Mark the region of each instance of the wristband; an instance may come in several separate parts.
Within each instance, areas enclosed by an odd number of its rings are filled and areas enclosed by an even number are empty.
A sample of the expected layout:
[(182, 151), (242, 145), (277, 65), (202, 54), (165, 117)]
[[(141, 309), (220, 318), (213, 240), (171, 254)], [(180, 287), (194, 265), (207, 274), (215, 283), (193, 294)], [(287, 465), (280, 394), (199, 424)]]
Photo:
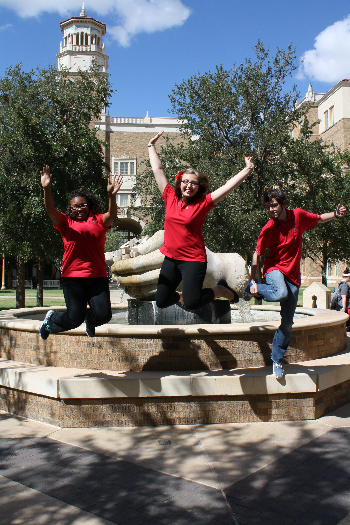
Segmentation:
[(151, 146), (155, 147), (155, 144), (148, 144), (148, 147), (153, 147)]
[(334, 211), (334, 216), (335, 218), (339, 218), (339, 216), (337, 214), (337, 210)]

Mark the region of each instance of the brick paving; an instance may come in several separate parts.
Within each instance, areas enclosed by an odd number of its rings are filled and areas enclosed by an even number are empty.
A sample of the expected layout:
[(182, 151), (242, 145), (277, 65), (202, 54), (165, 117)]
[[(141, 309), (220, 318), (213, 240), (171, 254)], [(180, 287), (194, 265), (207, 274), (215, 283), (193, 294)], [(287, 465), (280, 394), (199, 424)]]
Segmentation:
[(234, 521), (219, 489), (166, 474), (126, 461), (120, 460), (47, 438), (0, 438), (0, 475), (62, 502), (119, 525), (189, 525), (193, 524), (214, 525), (246, 524), (253, 525), (336, 525), (350, 512), (350, 428), (337, 428), (329, 431), (254, 473), (227, 487), (225, 492), (235, 517)]

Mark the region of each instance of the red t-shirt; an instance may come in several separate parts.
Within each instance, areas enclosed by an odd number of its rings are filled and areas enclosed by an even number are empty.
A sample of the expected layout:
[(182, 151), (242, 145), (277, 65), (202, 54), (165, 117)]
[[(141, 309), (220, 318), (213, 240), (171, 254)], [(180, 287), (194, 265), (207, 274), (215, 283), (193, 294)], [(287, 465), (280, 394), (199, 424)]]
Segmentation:
[(105, 234), (108, 229), (102, 224), (103, 214), (93, 215), (91, 211), (87, 221), (76, 221), (61, 213), (62, 219), (59, 226), (53, 225), (61, 234), (64, 246), (63, 264), (62, 277), (90, 277), (94, 278), (107, 277), (104, 252)]
[(301, 284), (300, 264), (301, 258), (302, 238), (302, 234), (306, 231), (314, 228), (321, 216), (320, 215), (307, 212), (301, 209), (295, 209), (293, 210), (287, 210), (287, 218), (286, 222), (271, 218), (263, 228), (258, 238), (256, 252), (262, 257), (265, 253), (266, 249), (269, 249), (269, 253), (265, 260), (263, 267), (263, 276), (276, 269), (282, 272), (288, 280), (297, 285)]
[(211, 193), (199, 198), (190, 204), (182, 203), (180, 198), (176, 196), (174, 188), (168, 182), (161, 197), (165, 200), (164, 242), (164, 246), (159, 249), (166, 256), (177, 260), (206, 262), (207, 259), (202, 231), (203, 225), (208, 211), (214, 207), (211, 195)]

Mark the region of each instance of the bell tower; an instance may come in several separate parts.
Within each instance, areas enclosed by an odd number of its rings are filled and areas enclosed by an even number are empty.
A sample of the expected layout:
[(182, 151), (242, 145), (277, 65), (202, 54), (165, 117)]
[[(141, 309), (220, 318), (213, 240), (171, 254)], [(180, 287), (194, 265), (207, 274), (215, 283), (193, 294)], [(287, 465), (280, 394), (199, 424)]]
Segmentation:
[(79, 16), (71, 18), (60, 23), (61, 30), (63, 34), (63, 42), (60, 43), (60, 51), (56, 56), (58, 60), (58, 69), (68, 68), (72, 75), (76, 74), (79, 70), (85, 70), (89, 68), (94, 58), (99, 65), (101, 74), (107, 77), (108, 61), (108, 57), (105, 53), (105, 46), (102, 39), (106, 32), (106, 25), (86, 15), (83, 2), (81, 12)]

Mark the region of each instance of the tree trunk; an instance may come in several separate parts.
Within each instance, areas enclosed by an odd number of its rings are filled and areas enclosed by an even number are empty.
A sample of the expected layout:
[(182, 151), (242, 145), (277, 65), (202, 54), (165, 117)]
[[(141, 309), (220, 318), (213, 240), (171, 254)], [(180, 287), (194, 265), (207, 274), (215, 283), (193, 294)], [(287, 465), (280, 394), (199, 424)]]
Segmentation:
[(322, 285), (323, 283), (326, 287), (327, 285), (327, 265), (328, 261), (327, 252), (327, 248), (325, 245), (323, 251), (321, 270), (322, 270)]
[(17, 263), (16, 267), (17, 271), (16, 292), (16, 308), (25, 308), (25, 265), (24, 258), (18, 255), (17, 258)]
[(38, 271), (37, 294), (36, 299), (36, 306), (41, 307), (43, 307), (43, 290), (44, 270), (44, 261), (43, 257), (39, 255), (38, 260), (38, 267), (37, 265)]
[[(256, 273), (256, 279), (259, 280), (260, 284), (262, 281), (262, 269), (260, 265), (259, 266)], [(257, 305), (262, 305), (262, 298), (259, 298), (255, 297), (254, 304)]]
[(7, 288), (10, 289), (12, 288), (12, 282), (13, 268), (12, 264), (11, 264), (8, 269), (7, 274)]

